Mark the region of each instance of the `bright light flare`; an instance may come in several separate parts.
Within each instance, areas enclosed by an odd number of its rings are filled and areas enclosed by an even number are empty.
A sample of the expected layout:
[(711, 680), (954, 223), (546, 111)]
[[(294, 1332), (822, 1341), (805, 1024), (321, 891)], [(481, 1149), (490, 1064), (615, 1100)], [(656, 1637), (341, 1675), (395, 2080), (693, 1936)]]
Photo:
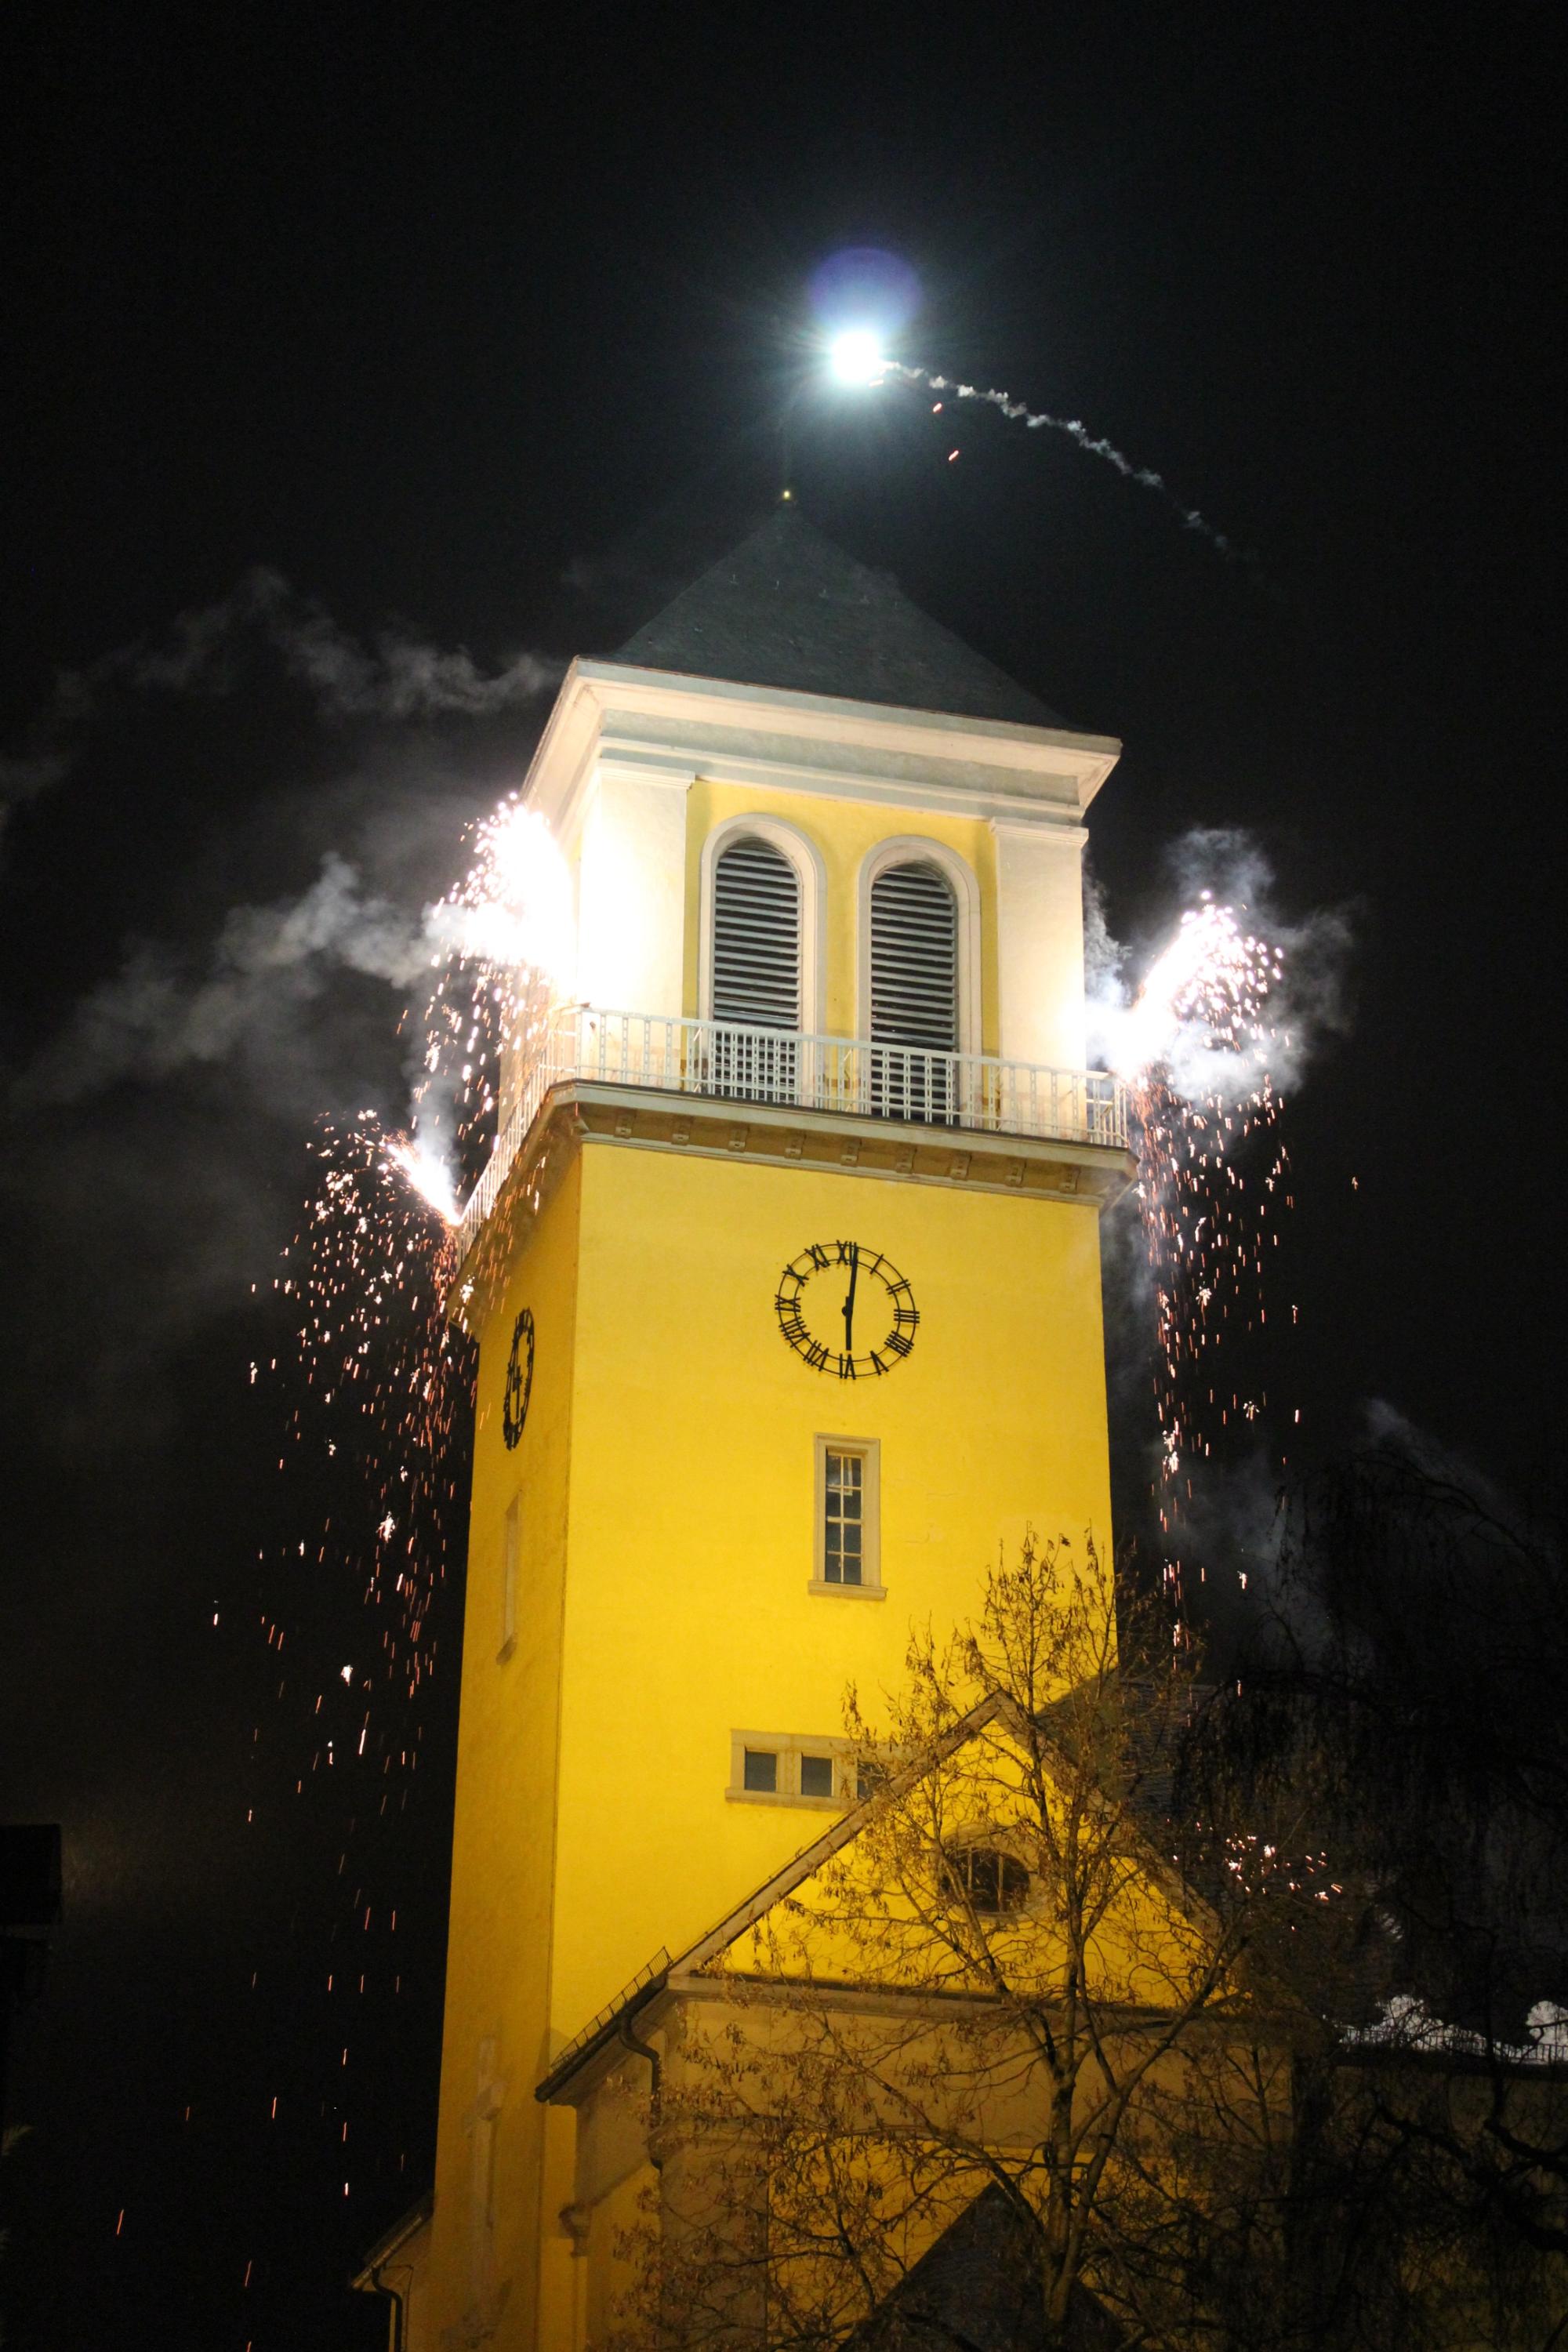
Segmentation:
[(829, 348), (829, 362), (833, 373), (839, 381), (847, 384), (868, 386), (881, 383), (888, 366), (878, 335), (871, 329), (858, 328), (845, 331), (835, 337)]
[(1149, 971), (1133, 1004), (1116, 1024), (1110, 1057), (1119, 1074), (1131, 1079), (1166, 1062), (1183, 1034), (1202, 1031), (1212, 1044), (1237, 1046), (1240, 1030), (1252, 1026), (1278, 968), (1278, 959), (1256, 937), (1244, 933), (1232, 909), (1207, 901), (1184, 914), (1177, 934)]
[(450, 956), (479, 962), (502, 974), (528, 969), (540, 973), (560, 992), (569, 989), (576, 955), (570, 873), (562, 852), (543, 817), (510, 797), (478, 829), (476, 860), (464, 884), (431, 912), (430, 927), (437, 944)]
[(448, 1226), (456, 1225), (462, 1216), (462, 1205), (457, 1196), (451, 1171), (422, 1144), (399, 1139), (387, 1141), (383, 1148), (386, 1162), (406, 1179), (413, 1188)]

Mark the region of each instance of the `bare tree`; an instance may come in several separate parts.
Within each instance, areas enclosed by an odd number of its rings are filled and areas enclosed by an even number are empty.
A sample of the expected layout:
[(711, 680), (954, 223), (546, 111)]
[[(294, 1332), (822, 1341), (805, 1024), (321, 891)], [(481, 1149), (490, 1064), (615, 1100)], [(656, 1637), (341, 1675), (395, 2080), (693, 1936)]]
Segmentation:
[[(874, 1713), (851, 1692), (846, 1727), (850, 1769), (871, 1795), (761, 1909), (746, 1913), (668, 2013), (652, 2142), (661, 2169), (637, 2242), (622, 2345), (1058, 2347), (1237, 2341), (1217, 2281), (1237, 2270), (1279, 2282), (1288, 2267), (1296, 2077), (1325, 2061), (1331, 2037), (1320, 2015), (1286, 1989), (1308, 1975), (1321, 1989), (1354, 1963), (1353, 1905), (1308, 1836), (1312, 1790), (1262, 1839), (1215, 1816), (1181, 1837), (1173, 1830), (1172, 1763), (1202, 1704), (1192, 1659), (1159, 1604), (1119, 1601), (1091, 1546), (1080, 1562), (1067, 1543), (1032, 1543), (989, 1575), (978, 1620), (951, 1640), (914, 1639), (905, 1685)], [(1301, 2341), (1279, 2292), (1264, 2343)]]

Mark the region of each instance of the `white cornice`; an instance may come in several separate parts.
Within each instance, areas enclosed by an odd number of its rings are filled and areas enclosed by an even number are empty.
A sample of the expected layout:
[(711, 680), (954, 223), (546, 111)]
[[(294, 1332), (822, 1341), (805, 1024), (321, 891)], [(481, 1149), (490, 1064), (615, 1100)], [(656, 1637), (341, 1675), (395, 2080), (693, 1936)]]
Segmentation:
[(1076, 824), (1121, 755), (1115, 739), (869, 704), (578, 659), (569, 671), (529, 771), (523, 795), (567, 841), (576, 830), (584, 796), (597, 767), (680, 789), (696, 777), (926, 810), (942, 809), (996, 822), (1056, 828)]

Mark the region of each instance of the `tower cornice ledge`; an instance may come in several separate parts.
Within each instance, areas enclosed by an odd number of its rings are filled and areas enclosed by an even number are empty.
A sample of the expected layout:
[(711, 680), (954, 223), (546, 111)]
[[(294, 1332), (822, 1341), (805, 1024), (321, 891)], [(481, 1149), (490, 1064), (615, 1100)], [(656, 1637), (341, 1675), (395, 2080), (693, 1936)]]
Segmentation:
[(665, 1091), (577, 1080), (563, 1083), (551, 1093), (477, 1238), (454, 1276), (447, 1298), (447, 1318), (464, 1328), (475, 1329), (495, 1306), (499, 1283), (579, 1150), (604, 1146), (759, 1163), (915, 1185), (1008, 1194), (1104, 1213), (1124, 1196), (1136, 1176), (1136, 1162), (1125, 1148), (978, 1131), (741, 1100), (672, 1097)]
[(1014, 824), (1075, 825), (1116, 763), (1122, 747), (1111, 738), (1004, 720), (967, 718), (581, 659), (572, 665), (528, 772), (522, 794), (564, 841), (574, 835), (595, 774), (612, 768), (680, 789), (698, 777), (929, 810), (934, 806)]

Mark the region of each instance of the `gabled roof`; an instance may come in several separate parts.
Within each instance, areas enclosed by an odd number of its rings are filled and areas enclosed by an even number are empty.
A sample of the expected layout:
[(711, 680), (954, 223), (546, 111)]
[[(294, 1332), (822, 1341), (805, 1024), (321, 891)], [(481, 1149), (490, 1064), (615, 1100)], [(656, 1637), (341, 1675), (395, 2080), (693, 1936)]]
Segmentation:
[(363, 2267), (351, 2282), (353, 2290), (385, 2293), (375, 2274), (396, 2252), (431, 2221), (434, 2206), (434, 2190), (426, 2189), (378, 2239), (364, 2257)]
[[(585, 2062), (622, 2037), (622, 2028), (659, 1996), (670, 1982), (709, 1969), (777, 1904), (788, 1898), (858, 1834), (873, 1807), (895, 1801), (915, 1787), (922, 1777), (994, 1722), (1024, 1737), (1027, 1719), (1007, 1694), (995, 1693), (979, 1701), (952, 1725), (934, 1748), (890, 1776), (878, 1794), (853, 1806), (703, 1936), (672, 1960), (663, 1949), (560, 2052), (533, 2094), (538, 2101), (548, 2104)], [(1152, 1840), (1135, 1831), (1150, 1883), (1159, 1885), (1173, 1906), (1217, 1931), (1217, 1922), (1205, 1898), (1186, 1883)], [(1070, 1763), (1065, 1746), (1048, 1734), (1047, 1743), (1067, 1769)]]
[(1068, 724), (1028, 691), (914, 604), (889, 574), (860, 564), (823, 535), (795, 507), (784, 507), (636, 632), (615, 657), (631, 665), (729, 682), (784, 688), (924, 711), (1061, 730)]

